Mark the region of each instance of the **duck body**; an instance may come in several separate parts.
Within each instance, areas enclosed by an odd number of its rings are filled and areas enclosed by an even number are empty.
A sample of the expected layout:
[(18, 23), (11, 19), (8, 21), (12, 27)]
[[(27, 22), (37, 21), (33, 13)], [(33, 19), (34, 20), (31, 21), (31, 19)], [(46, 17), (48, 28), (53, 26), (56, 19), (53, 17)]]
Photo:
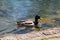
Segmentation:
[(17, 23), (18, 27), (23, 27), (23, 26), (27, 27), (32, 26), (33, 28), (34, 24), (33, 21), (29, 20), (22, 20), (18, 22)]
[[(24, 27), (30, 28), (28, 27), (32, 28), (36, 26), (35, 25), (33, 21), (31, 20), (22, 20), (18, 22), (17, 23), (17, 28)], [(42, 24), (40, 23), (38, 23), (38, 27), (40, 28)]]

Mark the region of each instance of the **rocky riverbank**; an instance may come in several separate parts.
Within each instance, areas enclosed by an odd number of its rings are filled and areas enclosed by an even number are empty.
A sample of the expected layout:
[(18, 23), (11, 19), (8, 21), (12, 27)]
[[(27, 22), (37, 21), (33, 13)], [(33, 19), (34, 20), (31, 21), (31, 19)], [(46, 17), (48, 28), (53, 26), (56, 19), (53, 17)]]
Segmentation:
[(34, 31), (24, 34), (5, 34), (4, 37), (3, 37), (0, 39), (7, 40), (48, 40), (46, 39), (51, 40), (53, 40), (58, 39), (56, 40), (60, 39), (60, 27), (54, 27), (56, 28), (51, 28), (46, 30), (40, 31)]

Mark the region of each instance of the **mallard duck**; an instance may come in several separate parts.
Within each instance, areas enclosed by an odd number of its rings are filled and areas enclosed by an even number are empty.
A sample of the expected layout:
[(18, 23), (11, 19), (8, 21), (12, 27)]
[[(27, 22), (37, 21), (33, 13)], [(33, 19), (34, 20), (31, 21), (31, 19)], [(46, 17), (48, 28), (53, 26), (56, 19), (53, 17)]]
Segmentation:
[[(34, 27), (35, 25), (35, 28), (37, 24), (38, 26), (38, 19), (40, 19), (40, 17), (36, 15), (34, 23), (33, 21), (28, 19), (26, 20), (22, 20), (18, 22), (17, 23), (18, 28), (21, 27), (25, 27), (23, 26), (28, 27)], [(41, 23), (40, 24), (41, 26)]]

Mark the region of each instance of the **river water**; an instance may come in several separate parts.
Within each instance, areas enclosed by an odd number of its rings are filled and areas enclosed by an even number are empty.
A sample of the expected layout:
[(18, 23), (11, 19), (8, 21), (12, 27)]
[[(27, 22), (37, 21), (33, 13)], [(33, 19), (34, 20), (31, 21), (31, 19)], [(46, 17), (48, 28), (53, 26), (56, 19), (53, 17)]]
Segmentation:
[[(19, 30), (18, 31), (16, 30), (16, 22), (20, 20), (29, 19), (29, 18), (34, 18), (34, 16), (37, 14), (36, 12), (33, 12), (32, 8), (33, 8), (33, 5), (32, 5), (33, 3), (32, 1), (29, 1), (29, 0), (0, 0), (1, 4), (0, 6), (2, 6), (2, 7), (0, 7), (0, 34), (4, 34), (4, 33), (11, 33), (12, 31), (13, 33), (15, 32), (15, 33), (18, 33)], [(23, 33), (24, 31), (19, 31)], [(14, 31), (14, 32), (13, 31)], [(17, 32), (16, 31), (17, 31)], [(28, 32), (28, 31), (27, 32)]]
[[(51, 0), (49, 2), (48, 0), (0, 0), (0, 34), (4, 34), (4, 33), (19, 33), (20, 32), (20, 33), (26, 33), (26, 32), (30, 32), (30, 31), (20, 30), (20, 29), (16, 30), (16, 22), (21, 20), (25, 20), (25, 19), (34, 18), (35, 17), (35, 15), (39, 15), (43, 17), (43, 16), (49, 16), (49, 15), (52, 15), (53, 16), (53, 15), (59, 15), (60, 16), (60, 9), (59, 8), (60, 8), (60, 0), (57, 1)], [(57, 4), (58, 4), (58, 5)], [(31, 31), (32, 31), (32, 30)]]

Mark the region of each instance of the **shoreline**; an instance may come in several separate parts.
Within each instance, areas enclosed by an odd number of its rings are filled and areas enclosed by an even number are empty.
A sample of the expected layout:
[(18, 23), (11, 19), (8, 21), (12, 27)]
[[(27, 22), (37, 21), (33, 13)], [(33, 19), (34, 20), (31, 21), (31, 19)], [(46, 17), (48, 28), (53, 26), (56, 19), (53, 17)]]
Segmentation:
[(53, 36), (59, 36), (60, 38), (60, 27), (54, 27), (56, 28), (51, 28), (46, 30), (38, 31), (34, 31), (29, 33), (23, 34), (6, 34), (2, 35), (5, 36), (1, 38), (4, 39), (10, 39), (10, 36), (13, 40), (14, 39), (18, 40), (16, 39), (23, 40), (31, 40), (31, 38), (34, 40), (40, 39), (45, 37), (45, 38)]

